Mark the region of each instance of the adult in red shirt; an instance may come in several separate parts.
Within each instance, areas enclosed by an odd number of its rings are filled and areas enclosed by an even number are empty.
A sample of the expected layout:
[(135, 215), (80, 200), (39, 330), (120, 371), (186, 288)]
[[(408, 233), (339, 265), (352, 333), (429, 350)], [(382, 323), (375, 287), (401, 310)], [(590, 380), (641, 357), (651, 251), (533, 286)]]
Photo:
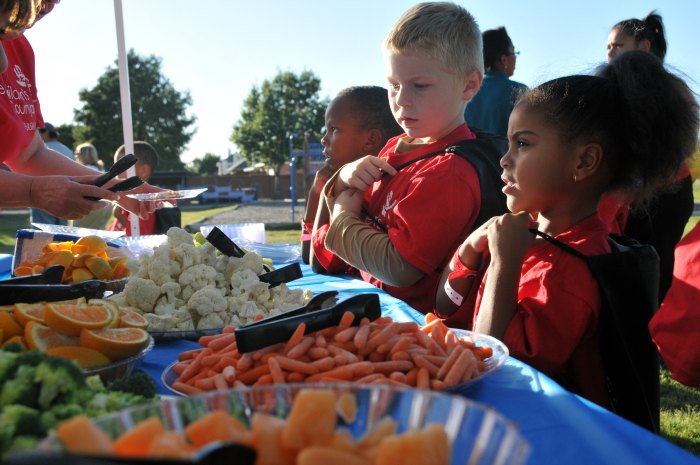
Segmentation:
[[(101, 188), (91, 185), (98, 176), (94, 171), (46, 147), (37, 130), (44, 125), (36, 90), (34, 54), (31, 46), (23, 34), (24, 30), (53, 9), (58, 0), (0, 0), (0, 160), (12, 171), (0, 170), (0, 207), (35, 207), (65, 219), (81, 218), (92, 211), (103, 207), (102, 203), (89, 200), (85, 197), (95, 197), (117, 202), (127, 209), (145, 217), (156, 207), (152, 202), (145, 203), (121, 196), (106, 189), (113, 181)], [(152, 186), (142, 186), (138, 192), (152, 192), (161, 190)]]
[(650, 333), (674, 379), (689, 386), (700, 388), (700, 309), (697, 304), (700, 300), (700, 224), (698, 224), (680, 241), (675, 250), (675, 263), (673, 281), (662, 305), (649, 324)]

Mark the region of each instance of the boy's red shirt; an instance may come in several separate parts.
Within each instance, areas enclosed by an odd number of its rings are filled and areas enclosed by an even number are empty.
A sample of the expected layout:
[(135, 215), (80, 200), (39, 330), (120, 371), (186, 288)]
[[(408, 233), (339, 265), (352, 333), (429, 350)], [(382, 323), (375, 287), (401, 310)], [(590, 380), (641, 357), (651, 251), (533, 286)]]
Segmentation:
[[(393, 245), (404, 260), (424, 272), (425, 276), (413, 285), (406, 287), (398, 287), (387, 285), (365, 272), (360, 271), (362, 278), (424, 313), (430, 312), (434, 307), (437, 286), (442, 270), (456, 249), (469, 234), (478, 215), (481, 200), (479, 179), (474, 167), (467, 161), (453, 154), (444, 154), (417, 161), (402, 169), (394, 176), (386, 176), (371, 187), (365, 194), (365, 221), (376, 229), (387, 232)], [(476, 138), (465, 123), (441, 140), (402, 154), (395, 153), (395, 148), (400, 136), (389, 140), (378, 156), (388, 161), (392, 166), (396, 167), (431, 153), (441, 151), (463, 140)], [(323, 247), (326, 229), (317, 230), (312, 239), (315, 254), (321, 264), (330, 272), (344, 272), (347, 265)]]
[[(155, 214), (151, 214), (146, 220), (139, 218), (139, 235), (151, 235), (156, 233), (156, 223)], [(115, 217), (113, 223), (109, 226), (108, 230), (113, 231), (125, 231), (127, 236), (131, 236), (130, 215), (128, 211), (122, 209), (121, 212), (126, 218), (126, 223), (123, 227)]]

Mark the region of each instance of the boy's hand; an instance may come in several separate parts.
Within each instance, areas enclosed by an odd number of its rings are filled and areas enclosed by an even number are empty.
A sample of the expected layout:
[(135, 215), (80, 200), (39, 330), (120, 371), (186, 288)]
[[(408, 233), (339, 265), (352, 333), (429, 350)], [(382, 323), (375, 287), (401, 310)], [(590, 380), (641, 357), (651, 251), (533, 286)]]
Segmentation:
[(395, 175), (398, 171), (386, 161), (376, 156), (368, 155), (357, 160), (342, 167), (339, 173), (334, 187), (336, 195), (347, 189), (356, 189), (364, 193), (373, 183), (379, 180), (386, 174)]
[(530, 214), (526, 212), (521, 212), (513, 214), (506, 214), (496, 218), (489, 226), (487, 231), (489, 248), (493, 261), (499, 260), (504, 263), (522, 263), (524, 256), (535, 240), (535, 235), (529, 231), (529, 227), (537, 227), (537, 223), (533, 223)]
[(117, 202), (121, 207), (130, 212), (134, 213), (142, 219), (148, 219), (155, 210), (163, 206), (163, 201), (140, 201), (126, 196), (126, 194), (147, 193), (152, 193), (161, 192), (167, 190), (145, 183), (137, 188), (122, 194)]
[(363, 193), (355, 189), (347, 189), (336, 197), (332, 215), (332, 221), (339, 215), (344, 212), (348, 212), (359, 217), (364, 196)]

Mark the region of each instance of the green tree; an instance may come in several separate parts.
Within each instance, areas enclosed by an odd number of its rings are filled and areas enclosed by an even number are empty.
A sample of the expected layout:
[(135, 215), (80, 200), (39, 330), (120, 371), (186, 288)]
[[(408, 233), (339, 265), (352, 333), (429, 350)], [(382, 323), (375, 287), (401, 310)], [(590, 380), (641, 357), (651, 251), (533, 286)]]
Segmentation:
[[(131, 49), (128, 53), (128, 67), (134, 140), (145, 140), (155, 147), (159, 155), (158, 170), (180, 170), (185, 168), (179, 157), (196, 130), (190, 128), (196, 120), (185, 113), (192, 102), (189, 92), (178, 92), (161, 71), (161, 58), (154, 56), (140, 56)], [(118, 66), (115, 61), (114, 67), (110, 67), (99, 77), (96, 85), (90, 89), (80, 89), (79, 98), (83, 104), (82, 108), (74, 110), (74, 118), (79, 125), (74, 132), (77, 141), (92, 141), (106, 166), (112, 166), (114, 152), (124, 141), (123, 133)]]
[[(289, 158), (289, 137), (293, 134), (309, 133), (309, 140), (320, 140), (320, 132), (324, 125), (325, 111), (329, 99), (320, 100), (319, 95), (321, 80), (309, 71), (304, 71), (298, 75), (291, 72), (280, 72), (271, 80), (265, 80), (259, 88), (254, 86), (245, 100), (239, 121), (234, 126), (230, 140), (237, 145), (243, 157), (250, 163), (262, 162), (273, 167), (278, 175), (281, 167)], [(303, 137), (293, 137), (294, 148), (302, 149)]]
[(214, 175), (218, 174), (218, 164), (222, 159), (218, 156), (210, 153), (206, 153), (202, 158), (195, 158), (192, 162), (192, 166), (191, 171), (196, 174), (203, 176), (210, 175)]

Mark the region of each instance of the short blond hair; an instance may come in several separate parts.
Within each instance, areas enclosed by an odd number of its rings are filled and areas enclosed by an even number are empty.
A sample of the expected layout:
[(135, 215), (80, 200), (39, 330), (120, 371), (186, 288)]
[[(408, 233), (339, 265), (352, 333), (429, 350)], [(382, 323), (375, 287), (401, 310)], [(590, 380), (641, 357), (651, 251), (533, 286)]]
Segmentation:
[(415, 5), (402, 15), (385, 38), (384, 50), (398, 54), (415, 53), (425, 53), (440, 61), (449, 70), (461, 77), (465, 77), (475, 71), (483, 72), (482, 37), (476, 20), (465, 8), (450, 2), (429, 2)]
[(100, 167), (102, 166), (102, 162), (100, 160), (96, 149), (94, 145), (86, 142), (87, 143), (82, 143), (76, 147), (75, 154), (79, 162), (84, 165), (94, 165)]

